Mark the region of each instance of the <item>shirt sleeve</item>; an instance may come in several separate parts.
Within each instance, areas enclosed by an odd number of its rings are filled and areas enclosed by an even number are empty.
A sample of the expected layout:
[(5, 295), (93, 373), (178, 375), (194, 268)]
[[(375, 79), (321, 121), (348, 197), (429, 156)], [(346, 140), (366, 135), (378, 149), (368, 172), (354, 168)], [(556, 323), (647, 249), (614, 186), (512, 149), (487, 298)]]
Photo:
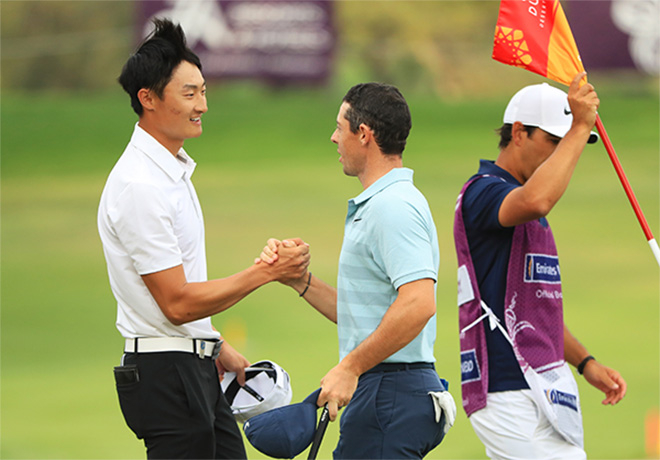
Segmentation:
[(463, 201), (463, 217), (466, 229), (473, 230), (478, 229), (484, 231), (498, 231), (503, 229), (499, 221), (499, 210), (503, 200), (517, 186), (506, 182), (498, 177), (489, 176), (477, 179), (468, 187), (464, 194)]
[(396, 203), (380, 203), (388, 208), (377, 211), (378, 222), (375, 226), (374, 250), (374, 259), (383, 269), (391, 281), (395, 289), (406, 283), (426, 278), (437, 280), (438, 261), (434, 257), (438, 250), (433, 248), (436, 240), (433, 235), (435, 228), (429, 212), (427, 216), (411, 202), (403, 201)]
[(118, 200), (109, 211), (109, 216), (117, 236), (131, 259), (138, 274), (143, 275), (160, 271), (182, 264), (182, 256), (173, 227), (175, 212), (174, 205), (168, 202), (163, 195), (162, 191), (153, 185), (136, 183), (132, 183), (120, 194)]

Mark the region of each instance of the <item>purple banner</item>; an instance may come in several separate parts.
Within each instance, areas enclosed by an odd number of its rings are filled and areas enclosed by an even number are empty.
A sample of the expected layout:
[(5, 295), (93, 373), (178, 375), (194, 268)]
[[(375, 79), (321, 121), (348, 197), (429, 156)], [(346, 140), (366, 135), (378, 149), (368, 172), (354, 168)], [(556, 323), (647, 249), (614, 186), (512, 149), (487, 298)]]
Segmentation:
[(660, 75), (660, 28), (657, 23), (660, 16), (660, 0), (594, 0), (590, 1), (578, 0), (566, 0), (565, 12), (586, 70), (594, 69), (634, 68), (652, 75)]
[(295, 81), (322, 82), (330, 75), (332, 59), (336, 38), (332, 10), (333, 2), (328, 1), (242, 0), (144, 0), (140, 2), (141, 14), (140, 26), (143, 37), (152, 30), (151, 20), (155, 17), (168, 18), (181, 25), (187, 36), (188, 44), (201, 59), (205, 78), (259, 78), (277, 82)]

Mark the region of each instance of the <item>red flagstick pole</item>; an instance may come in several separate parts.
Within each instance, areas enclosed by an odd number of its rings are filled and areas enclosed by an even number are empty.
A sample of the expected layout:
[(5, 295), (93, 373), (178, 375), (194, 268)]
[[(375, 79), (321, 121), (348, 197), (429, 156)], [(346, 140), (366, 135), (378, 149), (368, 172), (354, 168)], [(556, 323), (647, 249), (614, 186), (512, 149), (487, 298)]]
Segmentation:
[(596, 126), (604, 145), (622, 184), (626, 194), (631, 204), (653, 253), (660, 266), (660, 249), (652, 233), (644, 215), (621, 165), (599, 115), (597, 113), (596, 122)]

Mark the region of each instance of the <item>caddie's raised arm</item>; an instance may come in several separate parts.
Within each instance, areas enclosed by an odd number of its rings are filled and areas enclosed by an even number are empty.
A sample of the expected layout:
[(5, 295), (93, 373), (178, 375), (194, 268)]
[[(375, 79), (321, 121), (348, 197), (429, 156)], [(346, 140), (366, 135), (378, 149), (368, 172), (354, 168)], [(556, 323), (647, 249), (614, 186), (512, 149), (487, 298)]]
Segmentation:
[[(522, 185), (509, 193), (502, 202), (499, 212), (499, 220), (502, 226), (510, 227), (534, 220), (547, 215), (557, 203), (566, 190), (576, 166), (586, 144), (597, 139), (591, 131), (594, 127), (597, 108), (600, 102), (593, 86), (589, 83), (580, 86), (580, 81), (586, 73), (577, 74), (569, 89), (567, 103), (562, 107), (557, 107), (554, 113), (549, 111), (544, 114), (544, 119), (526, 121), (526, 109), (534, 104), (541, 104), (545, 94), (535, 95), (521, 92), (511, 101), (506, 113), (512, 116), (512, 128), (511, 141), (508, 147), (511, 155), (501, 155), (496, 163), (511, 173)], [(573, 119), (568, 131), (560, 129), (553, 133), (546, 131), (556, 122), (552, 118), (572, 115)], [(561, 91), (546, 85), (542, 93)], [(540, 127), (541, 132), (535, 131), (530, 134), (527, 126)]]

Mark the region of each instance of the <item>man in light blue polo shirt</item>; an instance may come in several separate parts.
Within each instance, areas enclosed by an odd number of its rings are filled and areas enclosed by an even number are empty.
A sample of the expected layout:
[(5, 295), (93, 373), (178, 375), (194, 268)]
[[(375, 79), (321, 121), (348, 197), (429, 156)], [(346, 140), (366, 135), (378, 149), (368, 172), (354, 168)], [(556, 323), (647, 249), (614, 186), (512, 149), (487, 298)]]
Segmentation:
[[(333, 458), (422, 458), (441, 442), (455, 415), (453, 401), (447, 392), (447, 382), (439, 378), (434, 368), (433, 346), (436, 334), (436, 288), (439, 254), (436, 228), (426, 200), (412, 182), (413, 171), (402, 166), (402, 155), (411, 126), (411, 116), (406, 101), (396, 87), (375, 83), (366, 83), (352, 87), (344, 98), (337, 119), (337, 127), (330, 140), (337, 144), (344, 173), (359, 179), (365, 191), (349, 201), (336, 289), (310, 274), (288, 283), (315, 308), (338, 326), (340, 362), (322, 378), (318, 406), (328, 405), (331, 420), (335, 420), (339, 408), (346, 407), (340, 422), (340, 438)], [(276, 259), (279, 246), (293, 246), (293, 242), (270, 240), (262, 255), (262, 260), (271, 264)]]
[[(396, 300), (401, 286), (425, 279), (434, 295), (439, 263), (439, 255), (436, 229), (427, 203), (424, 197), (413, 184), (413, 170), (397, 166), (384, 175), (355, 198), (349, 200), (345, 231), (338, 272), (337, 307), (340, 358), (343, 359), (371, 334), (379, 325), (386, 311)], [(433, 315), (414, 338), (393, 354), (385, 358), (382, 362), (421, 362), (434, 363), (433, 349), (436, 333), (434, 299), (433, 306), (425, 313)]]

